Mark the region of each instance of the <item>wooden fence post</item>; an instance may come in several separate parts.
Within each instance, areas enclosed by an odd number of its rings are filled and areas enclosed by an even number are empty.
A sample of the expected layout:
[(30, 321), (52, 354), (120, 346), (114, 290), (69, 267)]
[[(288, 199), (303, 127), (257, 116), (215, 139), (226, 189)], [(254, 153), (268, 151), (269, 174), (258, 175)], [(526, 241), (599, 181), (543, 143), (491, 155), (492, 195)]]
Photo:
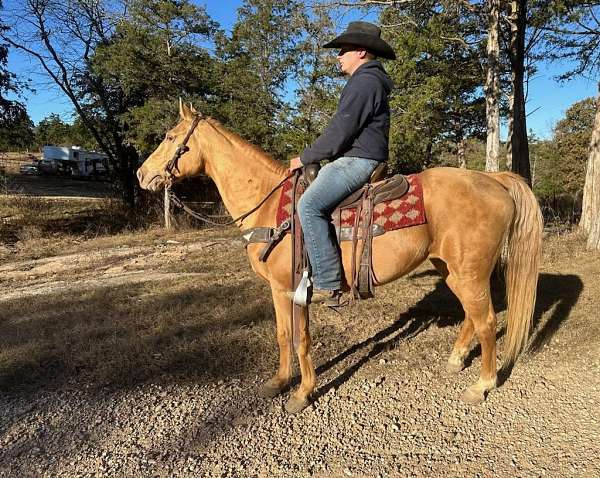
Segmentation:
[(171, 221), (171, 210), (170, 191), (170, 187), (164, 187), (164, 217), (165, 229), (170, 230), (172, 226)]

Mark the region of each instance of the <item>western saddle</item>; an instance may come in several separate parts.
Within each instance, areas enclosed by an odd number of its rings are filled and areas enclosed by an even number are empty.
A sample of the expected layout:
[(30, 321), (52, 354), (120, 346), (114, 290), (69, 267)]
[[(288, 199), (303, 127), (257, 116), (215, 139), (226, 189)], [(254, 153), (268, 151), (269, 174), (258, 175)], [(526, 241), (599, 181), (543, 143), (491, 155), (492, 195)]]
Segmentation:
[[(372, 267), (372, 238), (382, 234), (386, 231), (380, 226), (373, 223), (373, 211), (376, 204), (403, 196), (409, 190), (409, 183), (403, 175), (395, 175), (386, 179), (387, 169), (386, 163), (381, 163), (373, 172), (368, 182), (360, 189), (352, 193), (342, 200), (332, 213), (333, 224), (335, 228), (338, 241), (352, 241), (351, 270), (351, 281), (348, 285), (354, 299), (364, 299), (373, 297), (373, 291), (376, 280)], [(353, 227), (342, 227), (342, 216), (346, 210), (355, 210)], [(309, 183), (317, 176), (307, 166), (304, 173)]]
[[(385, 232), (382, 226), (373, 223), (373, 209), (379, 203), (403, 196), (409, 190), (409, 184), (404, 176), (398, 174), (384, 180), (388, 168), (383, 162), (373, 172), (368, 183), (342, 200), (332, 213), (332, 217), (338, 241), (352, 241), (352, 258), (351, 283), (347, 284), (354, 298), (361, 299), (373, 297), (373, 289), (376, 282), (372, 268), (372, 238)], [(292, 213), (289, 221), (285, 221), (276, 228), (256, 228), (245, 233), (243, 237), (246, 243), (266, 243), (260, 255), (260, 261), (266, 261), (270, 253), (289, 231), (292, 235), (294, 247), (292, 262), (294, 289), (300, 280), (303, 271), (309, 268), (308, 259), (304, 249), (300, 224), (295, 208), (295, 203), (301, 194), (316, 177), (321, 166), (317, 164), (304, 167), (302, 173), (294, 177)], [(349, 210), (355, 210), (353, 227), (342, 227), (342, 215)]]

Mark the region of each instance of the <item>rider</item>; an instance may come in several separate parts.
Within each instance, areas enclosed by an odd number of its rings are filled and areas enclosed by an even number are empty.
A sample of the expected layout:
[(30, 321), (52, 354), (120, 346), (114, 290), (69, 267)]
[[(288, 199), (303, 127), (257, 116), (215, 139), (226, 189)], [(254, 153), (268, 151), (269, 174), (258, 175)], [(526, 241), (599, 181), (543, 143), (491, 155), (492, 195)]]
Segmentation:
[(311, 302), (334, 306), (338, 305), (341, 292), (341, 270), (340, 259), (334, 235), (330, 233), (331, 226), (330, 219), (331, 212), (342, 199), (365, 184), (376, 167), (388, 159), (388, 142), (390, 118), (388, 99), (393, 84), (377, 57), (396, 59), (395, 54), (390, 45), (380, 38), (381, 28), (367, 22), (358, 21), (349, 23), (345, 32), (323, 46), (327, 48), (340, 48), (337, 59), (343, 72), (350, 76), (341, 94), (337, 110), (323, 134), (298, 157), (291, 160), (290, 170), (325, 160), (330, 160), (300, 198), (298, 209), (306, 246), (313, 273), (313, 288)]

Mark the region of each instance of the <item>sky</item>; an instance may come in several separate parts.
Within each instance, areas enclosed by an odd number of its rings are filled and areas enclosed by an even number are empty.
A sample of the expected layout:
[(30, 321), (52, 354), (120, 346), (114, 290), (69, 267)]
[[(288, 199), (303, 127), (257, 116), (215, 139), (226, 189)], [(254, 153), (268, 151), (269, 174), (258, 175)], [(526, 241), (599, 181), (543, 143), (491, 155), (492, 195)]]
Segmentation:
[[(528, 113), (527, 126), (538, 138), (546, 139), (551, 137), (553, 125), (563, 117), (566, 110), (574, 103), (588, 97), (596, 95), (597, 82), (590, 79), (577, 78), (565, 83), (558, 82), (553, 78), (568, 69), (568, 65), (553, 63), (540, 63), (538, 67), (538, 72), (530, 81), (528, 95), (527, 109)], [(52, 113), (58, 113), (64, 120), (71, 121), (73, 106), (58, 89), (49, 84), (39, 75), (32, 74), (36, 67), (29, 59), (11, 49), (8, 64), (9, 70), (21, 75), (31, 77), (36, 87), (36, 93), (25, 93), (25, 102), (30, 116), (35, 124)], [(204, 5), (210, 17), (216, 21), (226, 30), (230, 30), (236, 19), (236, 10), (243, 0), (203, 0), (196, 3)], [(343, 27), (349, 21), (356, 19), (358, 14), (364, 18), (364, 14), (351, 13), (338, 19), (339, 26)], [(10, 8), (11, 0), (5, 2), (5, 8)]]

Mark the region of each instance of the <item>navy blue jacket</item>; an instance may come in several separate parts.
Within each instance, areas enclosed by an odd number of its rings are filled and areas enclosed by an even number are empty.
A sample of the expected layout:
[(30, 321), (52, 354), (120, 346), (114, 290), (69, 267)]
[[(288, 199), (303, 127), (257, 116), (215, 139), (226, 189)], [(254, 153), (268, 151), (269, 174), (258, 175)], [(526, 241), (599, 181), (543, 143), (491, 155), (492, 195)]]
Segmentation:
[(388, 96), (393, 86), (392, 82), (378, 60), (372, 60), (360, 66), (350, 77), (342, 92), (336, 113), (327, 128), (311, 146), (305, 149), (301, 156), (301, 162), (305, 165), (318, 162), (325, 159), (335, 159), (343, 156), (358, 157), (383, 161), (388, 160), (388, 144), (390, 121), (390, 114), (388, 100)]

